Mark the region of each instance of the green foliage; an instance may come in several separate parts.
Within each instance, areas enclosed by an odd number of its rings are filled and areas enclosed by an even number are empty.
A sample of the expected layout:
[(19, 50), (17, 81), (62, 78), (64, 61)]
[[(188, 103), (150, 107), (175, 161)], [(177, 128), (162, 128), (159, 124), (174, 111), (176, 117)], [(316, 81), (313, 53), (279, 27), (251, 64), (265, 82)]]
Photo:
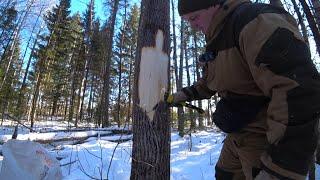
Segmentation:
[(2, 60), (3, 58), (5, 49), (7, 48), (10, 43), (12, 34), (14, 30), (15, 26), (15, 22), (17, 17), (17, 11), (15, 8), (15, 2), (10, 2), (9, 0), (8, 4), (3, 5), (5, 6), (0, 6), (0, 55)]
[[(6, 73), (7, 73), (7, 77), (5, 81), (0, 83), (3, 83), (2, 88), (0, 88), (0, 112), (8, 112), (13, 114), (16, 115), (20, 113), (16, 108), (14, 108), (17, 104), (18, 95), (19, 95), (18, 89), (19, 83), (18, 78), (19, 80), (19, 75), (18, 70), (21, 66), (20, 51), (20, 47), (19, 49), (20, 44), (21, 43), (17, 42), (14, 47), (13, 50), (14, 52), (7, 51), (5, 55), (4, 53), (4, 58), (0, 65), (0, 81), (4, 79)], [(9, 62), (10, 61), (12, 61), (11, 65), (7, 72), (7, 70)], [(10, 60), (10, 57), (8, 57), (12, 55), (12, 59)], [(11, 106), (8, 105), (11, 104)]]
[(48, 104), (52, 104), (52, 115), (55, 115), (58, 105), (62, 103), (69, 95), (70, 85), (70, 71), (72, 64), (73, 56), (76, 49), (79, 49), (78, 45), (81, 44), (83, 38), (82, 33), (82, 29), (80, 15), (78, 14), (72, 17), (70, 15), (70, 0), (61, 0), (59, 5), (55, 7), (47, 14), (46, 19), (47, 26), (49, 33), (42, 38), (45, 43), (40, 45), (39, 47), (36, 66), (36, 73), (42, 73), (45, 80), (42, 87), (43, 97), (47, 102)]

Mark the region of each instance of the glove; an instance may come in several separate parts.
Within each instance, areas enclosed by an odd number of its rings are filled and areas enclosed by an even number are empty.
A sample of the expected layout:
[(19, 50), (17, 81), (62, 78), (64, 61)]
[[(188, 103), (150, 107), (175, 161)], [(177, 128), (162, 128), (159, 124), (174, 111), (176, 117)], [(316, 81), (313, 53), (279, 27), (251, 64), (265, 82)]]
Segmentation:
[(182, 104), (183, 106), (183, 102), (185, 105), (185, 101), (189, 98), (181, 91), (180, 91), (176, 92), (177, 93), (167, 95), (166, 100), (167, 103), (170, 104)]

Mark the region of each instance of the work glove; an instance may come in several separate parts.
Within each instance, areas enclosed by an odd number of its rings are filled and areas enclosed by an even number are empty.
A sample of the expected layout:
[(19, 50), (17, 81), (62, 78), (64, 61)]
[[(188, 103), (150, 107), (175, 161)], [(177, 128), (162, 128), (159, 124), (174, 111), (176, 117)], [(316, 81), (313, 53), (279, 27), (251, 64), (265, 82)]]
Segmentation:
[(170, 105), (174, 106), (176, 104), (183, 104), (181, 105), (185, 104), (185, 101), (189, 98), (181, 91), (179, 91), (173, 94), (168, 94), (166, 98), (166, 102)]

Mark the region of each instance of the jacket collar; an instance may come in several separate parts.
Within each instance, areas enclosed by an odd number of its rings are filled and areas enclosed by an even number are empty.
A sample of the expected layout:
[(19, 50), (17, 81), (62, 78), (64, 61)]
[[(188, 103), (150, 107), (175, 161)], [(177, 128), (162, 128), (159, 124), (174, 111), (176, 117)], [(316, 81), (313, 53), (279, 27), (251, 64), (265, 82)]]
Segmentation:
[(235, 8), (241, 4), (247, 2), (251, 2), (248, 0), (227, 0), (224, 4), (219, 10), (219, 11), (213, 19), (212, 17), (211, 23), (209, 27), (208, 32), (206, 35), (206, 41), (209, 42), (214, 38), (221, 29), (225, 19)]

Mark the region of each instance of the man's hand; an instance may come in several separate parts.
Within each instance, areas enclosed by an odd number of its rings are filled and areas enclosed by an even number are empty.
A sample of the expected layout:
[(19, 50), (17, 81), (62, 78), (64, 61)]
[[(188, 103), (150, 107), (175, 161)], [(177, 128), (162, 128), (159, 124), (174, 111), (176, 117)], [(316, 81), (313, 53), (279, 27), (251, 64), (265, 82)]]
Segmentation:
[[(180, 92), (176, 93), (172, 95), (170, 94), (165, 96), (167, 97), (165, 97), (167, 104), (171, 107), (185, 107), (195, 110), (199, 113), (202, 114), (206, 112), (202, 109), (191, 104), (186, 103), (186, 100), (182, 101), (183, 97), (187, 97), (185, 95), (181, 97), (182, 96), (178, 97), (180, 95), (182, 95), (178, 93)], [(181, 93), (185, 94), (182, 92), (181, 92)], [(180, 101), (176, 101), (179, 100), (180, 100)]]
[(173, 94), (169, 94), (165, 96), (165, 99), (168, 104), (178, 104), (185, 103), (186, 100), (187, 102), (188, 97), (181, 91), (179, 91)]

